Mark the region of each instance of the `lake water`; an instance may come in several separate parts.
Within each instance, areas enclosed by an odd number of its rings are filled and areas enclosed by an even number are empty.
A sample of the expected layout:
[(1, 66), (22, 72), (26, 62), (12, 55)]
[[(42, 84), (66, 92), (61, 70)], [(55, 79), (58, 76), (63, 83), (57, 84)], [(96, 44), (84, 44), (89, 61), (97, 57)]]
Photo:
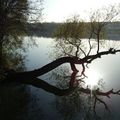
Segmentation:
[[(117, 55), (112, 55), (104, 56), (100, 59), (95, 60), (89, 67), (88, 74), (89, 72), (89, 71), (97, 73), (99, 73), (99, 75), (103, 80), (105, 83), (104, 91), (105, 90), (109, 90), (113, 88), (115, 90), (119, 90), (120, 88), (120, 83), (119, 81), (120, 75), (119, 73), (120, 69), (119, 65), (120, 55), (118, 52)], [(52, 38), (35, 38), (37, 42), (38, 46), (31, 49), (31, 48), (29, 49), (27, 59), (30, 61), (27, 61), (26, 65), (29, 71), (43, 66), (52, 61), (52, 59), (49, 55), (53, 52), (53, 48), (51, 46), (55, 45)], [(57, 119), (59, 120), (59, 118), (62, 119), (62, 117), (66, 117), (61, 115), (63, 114), (57, 114), (59, 113), (55, 106), (56, 106), (57, 103), (55, 103), (56, 96), (55, 96), (52, 94), (42, 90), (38, 88), (32, 87), (30, 88), (31, 92), (31, 96), (32, 94), (37, 100), (38, 98), (37, 103), (44, 115), (42, 115), (46, 117), (42, 119)], [(110, 114), (115, 113), (115, 116), (111, 116), (111, 119), (119, 119), (120, 117), (119, 113), (120, 109), (118, 106), (119, 106), (120, 96), (113, 95), (111, 98), (112, 99), (105, 99), (112, 112)], [(46, 78), (47, 80), (49, 75), (45, 75), (41, 77), (46, 80)], [(103, 106), (101, 110), (105, 110)], [(120, 44), (117, 42), (113, 44)], [(73, 118), (76, 119), (78, 118)]]
[[(80, 97), (80, 96), (73, 95), (72, 97), (70, 96), (59, 97), (45, 91), (39, 88), (29, 85), (28, 84), (25, 88), (26, 93), (24, 93), (27, 98), (26, 99), (25, 105), (26, 106), (22, 107), (21, 111), (18, 110), (18, 113), (14, 114), (17, 116), (18, 114), (18, 117), (13, 117), (12, 120), (16, 118), (17, 120), (21, 119), (26, 120), (78, 120), (86, 120), (101, 119), (99, 118), (94, 118), (91, 114), (89, 106), (90, 103), (87, 104), (87, 99), (88, 99), (85, 94)], [(108, 91), (113, 88), (115, 90), (119, 90), (120, 88), (120, 58), (120, 53), (115, 54), (117, 55), (112, 55), (104, 56), (101, 58), (94, 61), (89, 65), (89, 69), (86, 72), (91, 79), (95, 79), (91, 76), (96, 76), (96, 79), (102, 79), (105, 82), (104, 87), (104, 91)], [(54, 53), (53, 48), (54, 43), (52, 38), (36, 38), (38, 37), (34, 38), (37, 44), (37, 47), (35, 46), (28, 48), (27, 53), (25, 53), (27, 56), (25, 62), (27, 70), (33, 70), (41, 67), (47, 64), (53, 60), (52, 54)], [(98, 115), (99, 116), (101, 116), (102, 120), (120, 120), (120, 96), (114, 95), (112, 95), (110, 99), (105, 97), (102, 98), (106, 103), (111, 111), (110, 113), (106, 111), (103, 104), (98, 104), (98, 109), (97, 107)], [(53, 70), (53, 71), (46, 74), (42, 76), (40, 76), (40, 78), (54, 85), (60, 83), (50, 76), (57, 70)], [(18, 101), (22, 104), (23, 100), (19, 99)], [(119, 44), (118, 40), (117, 42), (116, 40), (115, 44)], [(8, 110), (6, 113), (7, 116), (7, 112), (10, 112)], [(22, 93), (22, 91), (19, 92)]]

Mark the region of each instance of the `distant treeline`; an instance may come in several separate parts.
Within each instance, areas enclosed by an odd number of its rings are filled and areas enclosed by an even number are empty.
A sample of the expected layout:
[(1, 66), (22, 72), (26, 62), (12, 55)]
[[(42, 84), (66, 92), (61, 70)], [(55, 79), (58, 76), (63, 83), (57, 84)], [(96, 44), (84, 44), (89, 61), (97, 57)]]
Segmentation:
[[(53, 37), (53, 35), (56, 30), (62, 23), (57, 23), (51, 22), (53, 23), (28, 23), (27, 26), (28, 35), (30, 36), (45, 37)], [(116, 40), (120, 40), (120, 22), (112, 22), (108, 23), (108, 24), (105, 29), (106, 29), (106, 34), (108, 39)], [(85, 23), (88, 24), (90, 23)]]
[(54, 33), (61, 23), (30, 23), (27, 25), (28, 31), (28, 35), (32, 36), (43, 37), (53, 37), (53, 35)]

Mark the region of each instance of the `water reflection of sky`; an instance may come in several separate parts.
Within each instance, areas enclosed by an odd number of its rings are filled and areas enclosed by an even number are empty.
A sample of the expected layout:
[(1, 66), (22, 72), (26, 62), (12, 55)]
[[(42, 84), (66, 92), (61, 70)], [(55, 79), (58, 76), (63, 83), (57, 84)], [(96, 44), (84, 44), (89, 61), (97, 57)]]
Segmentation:
[[(120, 53), (115, 54), (117, 55), (113, 55), (103, 56), (103, 57), (92, 62), (89, 66), (88, 72), (93, 70), (95, 73), (99, 73), (104, 81), (105, 83), (105, 89), (103, 90), (109, 90), (113, 88), (115, 90), (116, 90), (120, 89), (120, 75), (119, 71), (120, 71), (119, 63), (120, 57)], [(34, 47), (34, 46), (28, 50), (27, 57), (26, 65), (28, 70), (31, 70), (36, 69), (43, 66), (51, 61), (50, 56), (49, 54), (51, 53), (53, 49), (50, 46), (54, 45), (53, 44), (53, 39), (49, 38), (35, 38), (36, 42), (37, 40), (38, 47)], [(49, 118), (53, 119), (57, 117), (58, 114), (56, 110), (52, 105), (54, 102), (54, 100), (55, 96), (48, 93), (42, 90), (37, 88), (32, 87), (29, 89), (31, 89), (30, 91), (33, 97), (34, 97), (39, 100), (37, 101), (38, 106), (35, 107), (39, 107), (40, 104), (41, 110), (42, 108), (45, 115), (46, 113), (47, 117), (43, 119), (47, 119), (46, 120)], [(105, 99), (109, 106), (114, 116), (114, 118), (115, 120), (119, 120), (120, 119), (120, 115), (119, 113), (120, 109), (119, 106), (120, 96), (113, 95), (112, 97), (111, 95), (111, 99), (105, 98)], [(42, 76), (43, 79), (47, 78), (45, 77), (47, 76)]]

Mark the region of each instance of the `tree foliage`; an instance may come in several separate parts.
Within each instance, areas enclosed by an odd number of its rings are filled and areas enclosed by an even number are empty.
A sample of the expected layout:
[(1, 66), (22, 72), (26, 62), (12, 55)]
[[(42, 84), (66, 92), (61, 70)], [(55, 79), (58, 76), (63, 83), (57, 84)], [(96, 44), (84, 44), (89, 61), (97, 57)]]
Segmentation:
[[(26, 25), (29, 20), (29, 17), (31, 14), (35, 14), (35, 11), (39, 9), (36, 9), (35, 8), (35, 2), (33, 7), (33, 4), (31, 7), (31, 1), (25, 0), (0, 0), (0, 62), (1, 66), (3, 65), (2, 61), (4, 61), (1, 59), (5, 58), (6, 54), (9, 52), (7, 51), (11, 51), (15, 52), (15, 50), (19, 48), (22, 49), (23, 47), (23, 43), (24, 41), (23, 36), (27, 33), (27, 29)], [(40, 6), (41, 5), (43, 0), (38, 1), (40, 2), (39, 7), (42, 10), (42, 6)], [(36, 15), (41, 14), (42, 11), (39, 11)], [(34, 13), (33, 12), (34, 10)]]
[[(85, 29), (85, 23), (81, 20), (79, 20), (79, 16), (73, 16), (75, 17), (66, 20), (66, 22), (61, 25), (58, 29), (55, 34), (55, 37), (65, 39), (71, 39), (69, 38), (75, 39), (79, 39), (84, 37), (85, 33), (84, 34), (85, 30), (84, 27)], [(70, 41), (73, 42), (75, 41)]]
[[(56, 31), (54, 36), (55, 36), (56, 39), (55, 40), (57, 44), (56, 45), (57, 47), (61, 47), (63, 49), (62, 54), (64, 54), (70, 56), (76, 56), (77, 58), (78, 54), (81, 55), (78, 53), (80, 48), (82, 52), (83, 51), (81, 45), (82, 47), (82, 40), (81, 42), (82, 38), (84, 38), (86, 35), (86, 23), (83, 21), (78, 19), (80, 18), (77, 16), (73, 16), (75, 17), (66, 20), (66, 22), (61, 25), (60, 26)], [(75, 51), (76, 48), (76, 53)]]
[[(4, 37), (13, 36), (14, 38), (21, 34), (23, 31), (24, 29), (25, 31), (25, 23), (27, 19), (28, 8), (28, 4), (27, 0), (17, 1), (19, 0), (1, 0), (0, 3), (0, 19), (1, 23), (0, 21), (1, 26), (0, 24), (1, 37)], [(2, 39), (1, 40), (0, 38), (1, 42), (6, 43), (6, 41)]]

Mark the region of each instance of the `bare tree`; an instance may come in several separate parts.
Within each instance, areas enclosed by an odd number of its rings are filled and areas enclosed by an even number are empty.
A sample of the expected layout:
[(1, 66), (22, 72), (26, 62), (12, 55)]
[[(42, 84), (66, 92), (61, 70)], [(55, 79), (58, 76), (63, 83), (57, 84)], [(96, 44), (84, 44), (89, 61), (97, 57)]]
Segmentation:
[(98, 9), (91, 14), (90, 19), (90, 27), (89, 25), (90, 30), (89, 31), (91, 32), (90, 37), (94, 36), (96, 38), (98, 46), (97, 49), (97, 53), (99, 52), (100, 46), (100, 39), (104, 37), (105, 37), (105, 28), (109, 23), (117, 20), (119, 21), (120, 17), (119, 19), (119, 11), (120, 13), (119, 5), (117, 6), (109, 6), (108, 8)]

